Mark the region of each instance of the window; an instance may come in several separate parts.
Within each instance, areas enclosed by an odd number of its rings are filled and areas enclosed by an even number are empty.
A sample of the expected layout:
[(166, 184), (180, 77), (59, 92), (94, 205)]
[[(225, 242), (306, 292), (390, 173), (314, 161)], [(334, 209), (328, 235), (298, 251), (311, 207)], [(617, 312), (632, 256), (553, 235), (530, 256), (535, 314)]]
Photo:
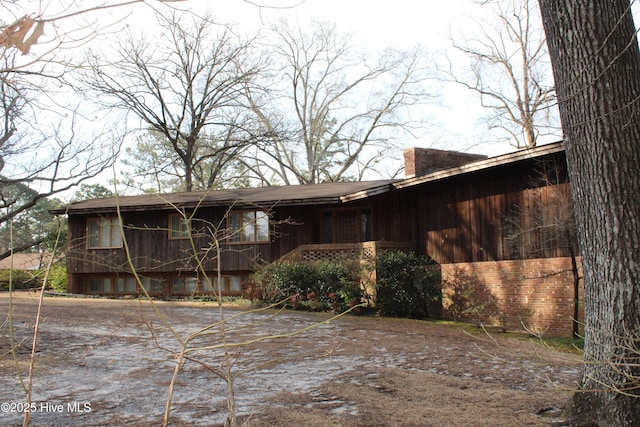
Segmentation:
[(90, 292), (98, 294), (105, 294), (112, 293), (112, 288), (113, 278), (91, 278), (90, 281)]
[(159, 294), (163, 292), (163, 280), (159, 278), (142, 278), (141, 280), (143, 288), (150, 294)]
[(267, 214), (262, 211), (234, 211), (229, 213), (228, 223), (229, 241), (234, 243), (257, 242), (269, 242), (269, 219)]
[(122, 247), (122, 237), (118, 218), (93, 218), (88, 220), (88, 248), (117, 248)]
[[(239, 276), (221, 276), (221, 281), (222, 289), (221, 289), (223, 293), (241, 293), (242, 289), (242, 278)], [(207, 290), (210, 291), (210, 285), (213, 285), (216, 292), (220, 290), (219, 284), (217, 276), (211, 276), (207, 282)]]
[(98, 277), (90, 279), (89, 286), (90, 293), (103, 294), (133, 294), (137, 293), (137, 283), (134, 277)]
[(321, 241), (324, 243), (351, 243), (372, 241), (372, 215), (370, 209), (338, 209), (336, 210), (322, 212), (321, 219)]
[(189, 237), (189, 221), (182, 216), (183, 215), (169, 215), (169, 239), (185, 239)]
[(212, 277), (204, 277), (204, 278), (201, 282), (201, 291), (204, 292), (213, 292), (212, 287), (213, 282), (214, 284), (214, 278)]
[(137, 286), (136, 279), (132, 277), (127, 278), (115, 278), (115, 293), (135, 293), (137, 290)]
[(322, 243), (333, 243), (334, 238), (333, 237), (333, 216), (331, 211), (325, 211), (322, 215)]
[(360, 211), (360, 226), (361, 224), (360, 237), (361, 241), (366, 242), (364, 241), (369, 241), (372, 239), (371, 224), (371, 213), (370, 209), (364, 209)]
[(197, 288), (197, 277), (186, 277), (180, 276), (182, 277), (175, 277), (173, 280), (172, 294), (192, 294), (196, 292)]

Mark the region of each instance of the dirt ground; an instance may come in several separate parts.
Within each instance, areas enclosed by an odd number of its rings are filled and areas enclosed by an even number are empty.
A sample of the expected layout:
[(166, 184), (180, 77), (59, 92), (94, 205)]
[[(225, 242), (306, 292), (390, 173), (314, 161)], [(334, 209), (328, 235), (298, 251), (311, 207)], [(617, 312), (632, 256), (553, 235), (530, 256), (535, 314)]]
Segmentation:
[[(499, 334), (486, 334), (473, 327), (412, 320), (349, 316), (318, 325), (293, 336), (246, 343), (250, 341), (294, 332), (330, 319), (328, 314), (268, 311), (256, 313), (226, 308), (227, 342), (244, 344), (233, 347), (236, 404), (239, 420), (251, 426), (534, 426), (563, 425), (558, 410), (570, 396), (579, 376), (580, 356), (556, 351), (528, 339)], [(32, 426), (160, 426), (181, 338), (218, 320), (218, 310), (212, 303), (158, 302), (159, 315), (147, 301), (45, 297), (33, 379)], [(215, 375), (222, 357), (219, 350), (210, 348), (222, 342), (218, 326), (189, 344), (191, 360), (183, 366), (176, 383), (171, 409), (171, 426), (222, 425), (227, 414), (226, 384)], [(21, 425), (24, 395), (10, 350), (8, 330), (5, 322), (0, 339), (0, 404), (0, 425)], [(36, 311), (37, 294), (20, 292), (13, 299), (13, 321), (19, 368), (25, 382)], [(1, 293), (0, 311), (9, 313), (8, 293)], [(160, 315), (174, 328), (175, 336), (161, 323)]]

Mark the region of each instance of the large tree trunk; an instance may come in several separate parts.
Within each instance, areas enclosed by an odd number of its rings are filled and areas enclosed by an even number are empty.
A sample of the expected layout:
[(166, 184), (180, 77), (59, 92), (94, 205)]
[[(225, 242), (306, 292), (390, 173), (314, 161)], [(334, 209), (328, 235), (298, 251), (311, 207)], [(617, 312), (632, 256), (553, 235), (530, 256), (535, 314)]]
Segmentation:
[(585, 293), (585, 362), (579, 391), (575, 395), (570, 408), (577, 424), (624, 426), (638, 425), (640, 418), (640, 113), (640, 56), (628, 0), (595, 1), (591, 0), (539, 0), (552, 61), (562, 122), (583, 262)]

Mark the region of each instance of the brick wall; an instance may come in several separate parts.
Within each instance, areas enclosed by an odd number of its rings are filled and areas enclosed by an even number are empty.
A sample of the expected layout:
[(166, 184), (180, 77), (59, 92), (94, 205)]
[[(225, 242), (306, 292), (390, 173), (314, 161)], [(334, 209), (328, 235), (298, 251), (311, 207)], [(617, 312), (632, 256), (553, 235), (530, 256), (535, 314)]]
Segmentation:
[[(538, 259), (469, 263), (441, 264), (443, 278), (444, 312), (445, 317), (456, 317), (466, 320), (481, 322), (487, 325), (502, 326), (509, 330), (526, 330), (546, 336), (571, 336), (574, 305), (573, 277), (570, 258), (546, 258)], [(583, 322), (583, 291), (581, 282), (579, 322)], [(458, 300), (458, 304), (450, 305), (453, 298)], [(462, 307), (468, 307), (466, 313), (460, 313)]]
[(445, 169), (466, 164), (477, 161), (486, 159), (488, 156), (482, 155), (444, 150), (440, 150), (427, 148), (411, 147), (403, 151), (405, 168), (404, 172), (406, 177), (410, 177), (422, 175), (439, 170)]

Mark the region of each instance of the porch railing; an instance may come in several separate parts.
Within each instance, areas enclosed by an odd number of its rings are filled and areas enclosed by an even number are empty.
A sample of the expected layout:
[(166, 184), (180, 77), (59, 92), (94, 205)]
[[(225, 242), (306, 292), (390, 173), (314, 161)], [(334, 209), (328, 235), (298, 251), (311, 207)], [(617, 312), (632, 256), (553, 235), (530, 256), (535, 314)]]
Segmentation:
[(313, 244), (301, 245), (281, 258), (282, 261), (312, 262), (319, 261), (337, 261), (356, 258), (367, 259), (373, 259), (378, 255), (387, 251), (394, 250), (406, 250), (411, 249), (411, 244), (407, 242), (389, 241), (368, 241), (370, 242), (352, 243), (326, 244)]

